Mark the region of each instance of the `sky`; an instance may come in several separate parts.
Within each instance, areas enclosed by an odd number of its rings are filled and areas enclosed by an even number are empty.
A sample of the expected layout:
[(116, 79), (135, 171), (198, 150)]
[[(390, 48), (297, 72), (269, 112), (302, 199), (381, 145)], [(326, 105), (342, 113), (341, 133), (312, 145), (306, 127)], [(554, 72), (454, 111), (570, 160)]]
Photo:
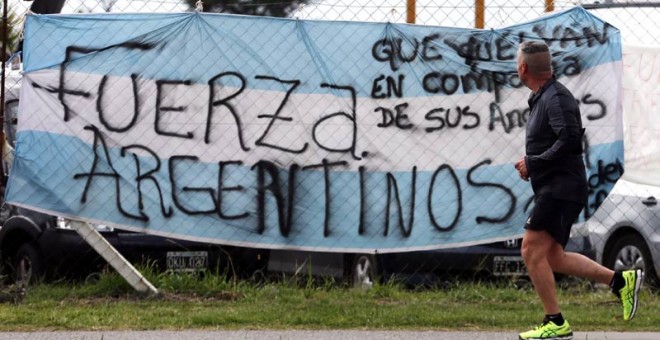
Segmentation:
[[(188, 7), (183, 1), (171, 0), (117, 0), (113, 8), (113, 12), (175, 12), (186, 11)], [(106, 12), (101, 5), (104, 1), (90, 0), (68, 0), (63, 11), (66, 13), (74, 13), (79, 9), (86, 9), (90, 12)]]
[[(406, 23), (406, 0), (315, 0), (304, 6), (293, 16), (302, 19), (339, 20)], [(621, 30), (624, 44), (651, 46), (660, 46), (660, 38), (656, 33), (660, 31), (660, 5), (655, 8), (625, 8), (590, 10), (591, 13), (605, 20)], [(435, 25), (470, 28), (474, 27), (474, 0), (416, 0), (417, 24)], [(545, 0), (485, 0), (485, 29), (498, 28), (529, 21), (544, 15)], [(595, 3), (592, 1), (555, 0), (555, 11), (572, 8), (577, 5)], [(643, 0), (637, 2), (660, 3), (657, 1)]]
[[(186, 11), (188, 7), (184, 1), (172, 0), (116, 0), (113, 8), (113, 12), (175, 12)], [(63, 13), (94, 12), (92, 13), (105, 12), (104, 8), (102, 4), (109, 1), (97, 0), (67, 0), (62, 11)], [(17, 13), (26, 13), (33, 1), (15, 0), (9, 0), (9, 8), (13, 10)]]

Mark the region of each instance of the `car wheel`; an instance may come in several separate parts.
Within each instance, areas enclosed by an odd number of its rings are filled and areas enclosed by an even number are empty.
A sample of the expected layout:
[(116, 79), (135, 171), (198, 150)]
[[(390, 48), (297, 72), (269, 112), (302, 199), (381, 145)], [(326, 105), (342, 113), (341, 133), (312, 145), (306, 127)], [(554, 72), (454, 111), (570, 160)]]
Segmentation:
[(636, 234), (627, 234), (617, 240), (610, 251), (605, 264), (608, 268), (618, 271), (635, 269), (639, 269), (643, 270), (647, 281), (651, 282), (656, 280), (656, 276), (650, 253), (646, 244), (642, 238)]
[(25, 285), (37, 282), (43, 278), (44, 271), (43, 264), (43, 260), (41, 255), (34, 245), (27, 243), (21, 245), (15, 255), (13, 263), (14, 269), (14, 277), (16, 283)]
[(267, 281), (267, 276), (265, 271), (263, 270), (257, 270), (252, 273), (252, 274), (250, 278), (250, 281), (258, 286), (263, 286)]
[(350, 276), (349, 275), (351, 287), (366, 289), (373, 287), (374, 283), (378, 276), (378, 266), (374, 255), (366, 254), (359, 254), (354, 256), (351, 267)]

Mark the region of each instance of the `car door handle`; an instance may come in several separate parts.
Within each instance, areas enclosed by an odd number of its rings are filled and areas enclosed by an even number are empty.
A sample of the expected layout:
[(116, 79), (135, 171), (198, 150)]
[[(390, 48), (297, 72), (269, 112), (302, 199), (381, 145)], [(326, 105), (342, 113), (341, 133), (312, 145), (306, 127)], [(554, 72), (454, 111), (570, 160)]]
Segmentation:
[(643, 200), (642, 201), (643, 204), (650, 207), (650, 206), (654, 206), (657, 205), (657, 201), (655, 197), (651, 196)]

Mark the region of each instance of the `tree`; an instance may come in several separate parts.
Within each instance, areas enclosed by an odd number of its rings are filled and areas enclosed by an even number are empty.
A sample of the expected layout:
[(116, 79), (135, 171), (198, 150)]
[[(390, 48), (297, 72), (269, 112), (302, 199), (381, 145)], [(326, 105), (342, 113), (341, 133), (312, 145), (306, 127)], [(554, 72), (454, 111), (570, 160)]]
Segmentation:
[[(227, 1), (219, 0), (203, 0), (203, 11), (206, 12), (255, 15), (263, 16), (286, 17), (295, 12), (301, 4), (308, 2), (310, 0), (279, 0), (275, 1), (271, 0), (231, 0)], [(191, 9), (196, 9), (197, 0), (185, 0)]]
[[(34, 0), (30, 7), (30, 11), (37, 14), (45, 14), (60, 13), (66, 0)], [(15, 52), (22, 51), (23, 43), (19, 33), (20, 28), (16, 28), (17, 25), (15, 23), (20, 21), (12, 19), (12, 15), (10, 12), (8, 19), (8, 24), (10, 25), (10, 29), (8, 32), (7, 47), (7, 51), (13, 51)], [(2, 37), (3, 41), (4, 37)]]
[[(7, 30), (7, 36), (5, 48), (6, 48), (6, 55), (8, 56), (15, 51), (19, 43), (20, 31), (22, 27), (22, 23), (15, 13), (10, 9), (8, 12), (8, 16), (7, 21), (8, 25)], [(5, 37), (0, 33), (0, 42), (4, 41)]]
[(35, 0), (30, 7), (30, 10), (34, 13), (42, 14), (46, 14), (59, 13), (64, 5), (65, 0)]

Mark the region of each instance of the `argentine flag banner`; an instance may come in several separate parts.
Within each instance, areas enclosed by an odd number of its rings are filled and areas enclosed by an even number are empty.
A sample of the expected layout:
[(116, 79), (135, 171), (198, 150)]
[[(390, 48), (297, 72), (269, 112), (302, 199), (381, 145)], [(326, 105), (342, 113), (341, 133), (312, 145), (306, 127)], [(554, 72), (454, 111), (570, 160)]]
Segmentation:
[(578, 7), (511, 27), (487, 30), (384, 23), (316, 21), (199, 13), (35, 15), (27, 16), (15, 157), (8, 184), (7, 200), (15, 205), (58, 216), (108, 225), (116, 228), (206, 242), (250, 247), (338, 252), (396, 252), (472, 245), (519, 237), (534, 200), (529, 182), (521, 181), (513, 165), (524, 153), (529, 91), (516, 74), (517, 46), (527, 40), (545, 41), (551, 49), (555, 76), (571, 90), (579, 104), (586, 133), (583, 140), (590, 192), (589, 201), (578, 223), (592, 215), (623, 171), (621, 53), (620, 32), (614, 27)]

